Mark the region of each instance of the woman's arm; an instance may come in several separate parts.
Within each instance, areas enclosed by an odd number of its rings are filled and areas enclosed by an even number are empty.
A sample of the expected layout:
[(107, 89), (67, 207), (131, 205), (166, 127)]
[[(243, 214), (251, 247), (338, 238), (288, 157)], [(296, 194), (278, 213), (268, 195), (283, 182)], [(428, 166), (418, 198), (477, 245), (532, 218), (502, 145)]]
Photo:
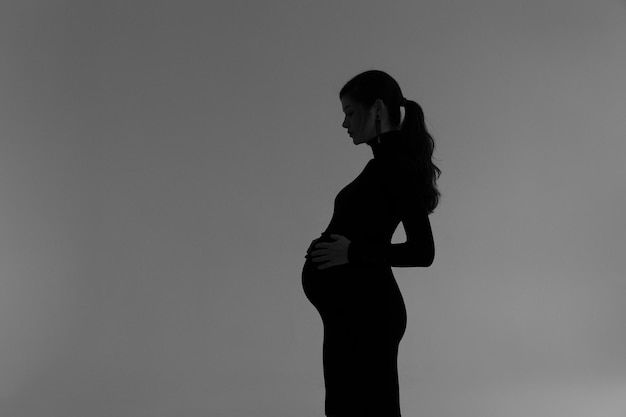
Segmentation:
[(386, 186), (390, 191), (389, 195), (398, 208), (407, 238), (404, 243), (394, 243), (384, 244), (375, 242), (357, 241), (352, 241), (348, 248), (348, 259), (350, 263), (369, 264), (382, 264), (397, 267), (428, 267), (433, 263), (435, 251), (431, 227), (428, 215), (419, 192), (417, 179), (414, 173), (402, 168), (400, 164), (386, 164), (384, 168), (386, 173), (383, 177)]

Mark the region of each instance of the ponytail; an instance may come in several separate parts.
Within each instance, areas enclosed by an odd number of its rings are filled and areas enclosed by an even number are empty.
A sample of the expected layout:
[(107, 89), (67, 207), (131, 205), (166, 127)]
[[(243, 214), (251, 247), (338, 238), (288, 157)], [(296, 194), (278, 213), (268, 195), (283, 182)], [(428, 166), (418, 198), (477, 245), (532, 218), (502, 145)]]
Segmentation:
[(401, 126), (401, 132), (404, 140), (408, 148), (408, 152), (413, 156), (423, 194), (425, 204), (428, 214), (432, 213), (437, 206), (439, 201), (440, 193), (437, 188), (436, 181), (441, 173), (440, 169), (432, 162), (432, 157), (435, 145), (433, 138), (426, 129), (423, 110), (417, 102), (403, 98), (401, 103), (405, 108), (405, 114)]

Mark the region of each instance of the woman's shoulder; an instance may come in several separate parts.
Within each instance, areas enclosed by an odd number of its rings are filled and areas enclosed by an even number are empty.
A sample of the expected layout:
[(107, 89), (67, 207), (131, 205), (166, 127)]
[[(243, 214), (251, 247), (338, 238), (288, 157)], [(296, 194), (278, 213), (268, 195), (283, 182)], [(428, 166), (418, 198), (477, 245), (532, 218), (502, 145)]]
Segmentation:
[(383, 183), (385, 188), (388, 188), (405, 191), (410, 190), (420, 189), (419, 179), (415, 165), (408, 157), (397, 156), (392, 158), (387, 158), (384, 160), (377, 161), (377, 172), (379, 180)]
[(407, 155), (397, 154), (390, 154), (392, 155), (387, 155), (383, 158), (378, 158), (373, 160), (377, 169), (381, 171), (382, 174), (401, 175), (405, 175), (411, 173), (413, 170), (413, 162)]

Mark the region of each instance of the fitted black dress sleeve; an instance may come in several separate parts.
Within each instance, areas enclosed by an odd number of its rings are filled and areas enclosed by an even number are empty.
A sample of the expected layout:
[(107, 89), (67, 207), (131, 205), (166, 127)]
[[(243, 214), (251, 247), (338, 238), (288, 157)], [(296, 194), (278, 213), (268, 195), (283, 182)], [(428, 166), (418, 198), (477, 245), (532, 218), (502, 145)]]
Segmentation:
[(382, 185), (391, 203), (396, 207), (405, 230), (406, 238), (405, 243), (385, 243), (359, 240), (351, 241), (348, 250), (348, 262), (355, 264), (379, 264), (396, 267), (427, 267), (432, 264), (434, 257), (434, 245), (431, 227), (426, 209), (421, 196), (417, 175), (397, 159), (385, 161), (382, 165)]

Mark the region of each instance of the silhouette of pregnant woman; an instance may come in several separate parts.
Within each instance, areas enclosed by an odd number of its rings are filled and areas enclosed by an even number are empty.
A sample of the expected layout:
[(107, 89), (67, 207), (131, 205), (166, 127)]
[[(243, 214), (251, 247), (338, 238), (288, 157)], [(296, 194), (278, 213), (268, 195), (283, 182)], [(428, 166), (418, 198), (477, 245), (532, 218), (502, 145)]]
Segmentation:
[[(325, 414), (330, 417), (392, 417), (401, 416), (397, 365), (398, 348), (405, 331), (407, 320), (405, 305), (391, 267), (429, 267), (434, 260), (434, 245), (429, 216), (438, 204), (439, 194), (435, 183), (441, 171), (431, 162), (435, 142), (425, 128), (423, 112), (416, 102), (405, 99), (398, 84), (391, 76), (381, 71), (368, 71), (356, 76), (345, 85), (339, 94), (345, 116), (343, 124), (356, 145), (365, 143), (371, 147), (374, 156), (355, 179), (338, 193), (335, 199), (333, 215), (327, 229), (309, 245), (302, 273), (303, 292), (320, 314), (324, 328), (323, 351), (323, 369), (325, 388)], [(389, 242), (401, 221), (405, 230), (407, 242), (394, 244)], [(401, 122), (401, 107), (406, 110)]]

